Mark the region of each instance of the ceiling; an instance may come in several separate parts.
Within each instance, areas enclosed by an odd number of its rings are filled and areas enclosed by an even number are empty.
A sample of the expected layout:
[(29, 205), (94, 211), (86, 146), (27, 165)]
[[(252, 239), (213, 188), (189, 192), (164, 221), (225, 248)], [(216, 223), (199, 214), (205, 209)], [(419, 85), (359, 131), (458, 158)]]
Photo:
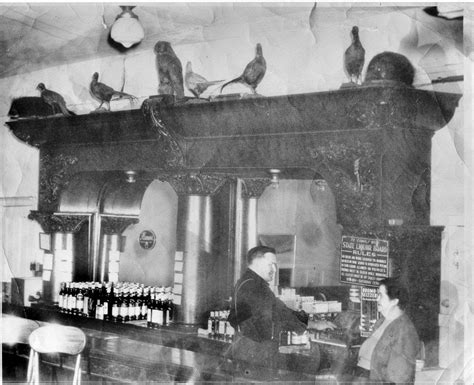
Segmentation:
[[(110, 27), (121, 10), (117, 4), (103, 3), (75, 3), (53, 4), (18, 3), (14, 4), (0, 4), (0, 53), (0, 79), (21, 73), (30, 72), (36, 69), (69, 62), (79, 61), (88, 58), (114, 55), (126, 51), (109, 38)], [(175, 44), (186, 44), (214, 40), (222, 31), (222, 25), (230, 23), (261, 21), (273, 17), (277, 14), (288, 17), (295, 13), (303, 12), (308, 16), (313, 4), (305, 3), (297, 5), (289, 3), (268, 4), (230, 3), (156, 3), (137, 6), (134, 10), (145, 30), (145, 38), (140, 44), (127, 51), (149, 49), (159, 40), (165, 40)]]
[[(93, 57), (97, 58), (124, 53), (125, 49), (109, 39), (109, 30), (116, 17), (121, 11), (118, 4), (104, 3), (52, 3), (48, 4), (30, 3), (0, 4), (0, 78), (33, 71), (38, 69), (87, 59)], [(136, 7), (134, 11), (139, 17), (145, 31), (145, 39), (138, 45), (127, 51), (151, 49), (158, 40), (165, 40), (175, 44), (187, 44), (209, 41), (222, 38), (222, 34), (238, 34), (239, 28), (226, 28), (228, 24), (259, 23), (259, 28), (268, 29), (276, 17), (294, 20), (295, 28), (301, 27), (301, 22), (311, 27), (310, 15), (314, 3), (225, 3), (152, 3), (145, 3)], [(437, 18), (432, 28), (440, 28), (440, 34), (452, 34), (462, 47), (462, 21), (455, 23)]]

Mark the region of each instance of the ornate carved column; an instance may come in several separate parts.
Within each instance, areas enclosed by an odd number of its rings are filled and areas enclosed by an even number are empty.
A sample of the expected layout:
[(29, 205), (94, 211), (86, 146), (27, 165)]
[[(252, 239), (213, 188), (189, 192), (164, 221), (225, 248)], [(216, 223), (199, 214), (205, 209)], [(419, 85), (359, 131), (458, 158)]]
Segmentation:
[(38, 211), (30, 211), (28, 217), (30, 220), (34, 220), (38, 222), (45, 233), (74, 233), (78, 231), (84, 223), (89, 220), (89, 215), (59, 215), (51, 213), (47, 213)]
[(39, 208), (42, 212), (49, 211), (54, 212), (58, 207), (58, 201), (62, 190), (69, 184), (73, 171), (73, 166), (78, 162), (78, 158), (74, 156), (60, 154), (54, 155), (49, 153), (45, 150), (41, 148), (40, 156), (39, 201)]
[(61, 215), (36, 211), (31, 211), (28, 218), (32, 220), (36, 220), (41, 226), (44, 232), (51, 234), (51, 252), (53, 260), (52, 269), (43, 269), (43, 299), (47, 302), (57, 302), (61, 282), (73, 280), (75, 256), (74, 253), (74, 233), (80, 230), (81, 226), (90, 219), (89, 215)]
[(139, 222), (139, 218), (129, 217), (105, 216), (101, 215), (100, 218), (101, 222), (100, 227), (101, 231), (101, 235), (99, 251), (99, 257), (97, 262), (93, 267), (99, 271), (94, 271), (94, 276), (97, 276), (101, 282), (106, 281), (116, 282), (118, 279), (118, 268), (122, 239), (121, 235), (126, 228), (132, 224), (135, 224)]
[(196, 174), (171, 175), (160, 179), (168, 181), (178, 194), (177, 246), (177, 251), (183, 251), (183, 280), (181, 304), (178, 308), (177, 322), (185, 324), (201, 324), (205, 322), (205, 315), (214, 300), (215, 290), (218, 279), (215, 274), (218, 255), (213, 252), (214, 244), (214, 233), (213, 202), (212, 197), (228, 180), (220, 176)]
[(243, 179), (238, 179), (238, 183), (237, 188), (240, 192), (240, 196), (237, 200), (236, 229), (236, 243), (235, 254), (233, 264), (233, 283), (237, 281), (246, 267), (246, 254), (248, 250), (258, 244), (257, 223), (257, 217), (258, 199), (268, 185), (272, 184), (269, 178), (245, 178)]

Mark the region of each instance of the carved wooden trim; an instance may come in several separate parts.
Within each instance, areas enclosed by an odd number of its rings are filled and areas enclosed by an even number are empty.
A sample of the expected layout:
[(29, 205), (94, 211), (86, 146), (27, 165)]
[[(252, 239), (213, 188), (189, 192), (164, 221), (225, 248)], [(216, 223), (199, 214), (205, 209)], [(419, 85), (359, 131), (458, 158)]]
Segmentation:
[(307, 149), (315, 164), (314, 168), (319, 174), (324, 175), (335, 195), (337, 211), (338, 222), (343, 225), (367, 227), (371, 227), (380, 223), (381, 219), (376, 209), (378, 202), (378, 187), (380, 172), (378, 167), (380, 156), (376, 148), (376, 142), (356, 140), (349, 144), (340, 140)]
[(39, 193), (39, 201), (41, 211), (50, 212), (55, 211), (58, 207), (59, 198), (62, 191), (66, 188), (70, 181), (72, 174), (71, 166), (77, 163), (78, 159), (74, 156), (61, 154), (54, 155), (54, 156), (44, 152), (40, 152), (40, 170)]
[(89, 215), (57, 215), (52, 213), (48, 213), (36, 211), (30, 211), (28, 217), (30, 220), (34, 220), (38, 222), (42, 228), (44, 232), (49, 233), (75, 233), (81, 228), (83, 224), (89, 220)]
[(146, 122), (153, 130), (156, 134), (157, 138), (161, 143), (162, 150), (165, 154), (165, 168), (176, 168), (184, 165), (185, 159), (184, 152), (179, 142), (177, 134), (164, 123), (161, 117), (161, 109), (164, 103), (163, 98), (149, 98), (144, 101), (142, 105), (142, 111), (145, 117)]
[(271, 180), (267, 178), (242, 178), (242, 191), (241, 196), (245, 199), (256, 198), (260, 197), (266, 188), (271, 184)]
[(227, 182), (228, 178), (220, 176), (197, 173), (188, 173), (186, 174), (181, 174), (162, 176), (159, 177), (160, 180), (168, 182), (174, 189), (178, 195), (214, 195)]
[(129, 226), (133, 224), (139, 223), (139, 218), (117, 217), (101, 216), (101, 228), (103, 233), (108, 235), (117, 234), (122, 234), (125, 229)]

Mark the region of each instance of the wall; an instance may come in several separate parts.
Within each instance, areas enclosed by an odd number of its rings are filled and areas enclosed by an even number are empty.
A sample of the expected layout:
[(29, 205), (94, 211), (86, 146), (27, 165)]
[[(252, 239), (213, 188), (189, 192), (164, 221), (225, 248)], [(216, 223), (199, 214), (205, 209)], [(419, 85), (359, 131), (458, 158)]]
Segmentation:
[[(150, 185), (144, 195), (142, 202), (139, 223), (131, 226), (122, 234), (126, 239), (124, 249), (120, 257), (119, 281), (139, 282), (146, 285), (157, 286), (173, 286), (173, 277), (174, 257), (176, 249), (176, 235), (177, 205), (178, 199), (176, 193), (168, 183), (155, 180)], [(144, 250), (138, 243), (139, 235), (144, 230), (152, 230), (156, 236), (156, 245), (151, 249)]]
[(295, 256), (295, 272), (294, 281), (298, 282), (298, 286), (318, 286), (323, 285), (328, 286), (340, 284), (338, 253), (341, 231), (340, 227), (336, 224), (336, 218), (334, 198), (328, 186), (326, 191), (316, 191), (312, 186), (313, 182), (309, 180), (288, 180), (282, 179), (279, 184), (278, 188), (268, 187), (258, 200), (258, 212), (257, 225), (259, 234), (287, 234), (296, 235)]

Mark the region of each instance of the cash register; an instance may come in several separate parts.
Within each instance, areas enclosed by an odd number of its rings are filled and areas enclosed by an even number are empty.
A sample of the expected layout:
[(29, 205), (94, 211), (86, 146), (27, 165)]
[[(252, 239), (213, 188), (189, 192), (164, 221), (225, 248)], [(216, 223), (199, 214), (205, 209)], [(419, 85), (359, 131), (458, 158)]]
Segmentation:
[(320, 314), (315, 315), (318, 318), (323, 318), (328, 320), (335, 324), (337, 328), (333, 330), (317, 331), (311, 331), (310, 338), (311, 349), (317, 351), (320, 357), (320, 370), (326, 370), (334, 374), (350, 373), (357, 362), (358, 351), (363, 340), (360, 336), (359, 326), (360, 320), (360, 313), (348, 310), (336, 313)]

